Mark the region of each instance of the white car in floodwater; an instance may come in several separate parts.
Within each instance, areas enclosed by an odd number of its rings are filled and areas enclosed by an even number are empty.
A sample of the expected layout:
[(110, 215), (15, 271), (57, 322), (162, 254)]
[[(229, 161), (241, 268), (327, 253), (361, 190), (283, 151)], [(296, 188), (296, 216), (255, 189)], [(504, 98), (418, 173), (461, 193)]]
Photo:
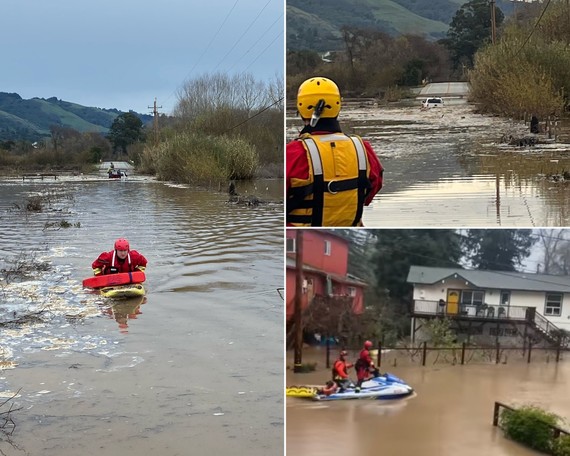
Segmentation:
[(444, 106), (444, 102), (442, 98), (438, 97), (429, 97), (431, 98), (427, 98), (422, 101), (422, 108), (429, 108), (442, 107)]

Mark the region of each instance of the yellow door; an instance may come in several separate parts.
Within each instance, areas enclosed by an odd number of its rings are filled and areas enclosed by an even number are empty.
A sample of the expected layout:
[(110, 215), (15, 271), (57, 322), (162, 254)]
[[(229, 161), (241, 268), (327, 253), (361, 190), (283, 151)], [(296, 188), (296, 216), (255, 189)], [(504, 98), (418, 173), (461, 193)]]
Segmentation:
[(450, 314), (457, 314), (458, 312), (459, 295), (459, 291), (457, 290), (448, 290), (447, 297), (447, 313)]

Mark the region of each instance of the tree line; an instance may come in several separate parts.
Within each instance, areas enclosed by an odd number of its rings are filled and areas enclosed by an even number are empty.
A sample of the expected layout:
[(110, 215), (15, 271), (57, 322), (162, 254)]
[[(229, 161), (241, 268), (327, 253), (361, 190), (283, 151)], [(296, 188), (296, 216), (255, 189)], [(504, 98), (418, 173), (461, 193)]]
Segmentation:
[(491, 9), (488, 0), (470, 0), (458, 9), (452, 19), (446, 37), (435, 42), (413, 35), (391, 36), (376, 29), (364, 29), (345, 26), (342, 30), (343, 50), (324, 55), (308, 50), (288, 51), (287, 56), (287, 92), (292, 100), (300, 83), (311, 76), (318, 75), (329, 77), (338, 84), (344, 96), (371, 97), (393, 101), (406, 96), (406, 89), (428, 82), (449, 81), (470, 81), (472, 86), (471, 98), (482, 112), (519, 117), (532, 113), (540, 117), (562, 114), (569, 107), (570, 79), (570, 55), (567, 51), (570, 41), (570, 6), (568, 2), (527, 3), (519, 1), (513, 15), (506, 17), (499, 7), (495, 6), (496, 44), (492, 43)]
[(156, 175), (161, 179), (194, 184), (218, 184), (233, 179), (247, 179), (258, 176), (282, 176), (284, 95), (283, 81), (277, 76), (270, 82), (259, 81), (247, 73), (230, 76), (222, 73), (204, 75), (185, 82), (178, 94), (178, 101), (172, 116), (161, 115), (158, 119), (158, 136), (153, 124), (145, 125), (134, 112), (122, 113), (116, 117), (107, 135), (96, 133), (81, 133), (71, 128), (55, 125), (50, 128), (50, 137), (33, 144), (27, 141), (0, 141), (0, 167), (9, 172), (25, 170), (73, 170), (86, 173), (103, 160), (128, 160), (136, 164), (138, 171)]

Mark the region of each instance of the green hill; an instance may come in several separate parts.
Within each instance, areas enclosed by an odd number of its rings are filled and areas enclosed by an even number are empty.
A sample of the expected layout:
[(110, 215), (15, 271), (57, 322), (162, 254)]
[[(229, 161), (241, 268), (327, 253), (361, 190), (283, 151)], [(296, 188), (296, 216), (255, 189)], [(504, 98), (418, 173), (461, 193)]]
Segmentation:
[[(47, 99), (38, 98), (22, 99), (18, 94), (0, 92), (0, 140), (24, 140), (35, 141), (50, 135), (50, 127), (57, 126), (71, 128), (80, 132), (92, 132), (107, 133), (114, 120), (122, 112), (115, 109), (104, 109), (92, 107), (87, 107), (58, 99), (54, 97)], [(137, 114), (145, 124), (153, 118), (148, 115)]]
[[(307, 49), (320, 52), (343, 49), (341, 28), (346, 26), (354, 28), (379, 30), (394, 36), (405, 34), (420, 35), (435, 40), (445, 37), (451, 21), (456, 12), (467, 0), (301, 0), (287, 0), (287, 50)], [(508, 0), (498, 0), (497, 4), (506, 15), (511, 12), (512, 6)]]

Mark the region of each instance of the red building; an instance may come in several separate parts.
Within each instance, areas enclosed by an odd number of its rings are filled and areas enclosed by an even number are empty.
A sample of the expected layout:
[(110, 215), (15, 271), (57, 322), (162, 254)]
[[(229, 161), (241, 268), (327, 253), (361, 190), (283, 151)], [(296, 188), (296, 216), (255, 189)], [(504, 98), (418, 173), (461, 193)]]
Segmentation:
[[(303, 240), (302, 254), (304, 280), (303, 284), (302, 306), (304, 310), (315, 296), (353, 296), (353, 310), (356, 315), (362, 313), (364, 308), (363, 291), (367, 284), (358, 278), (348, 274), (348, 264), (349, 244), (347, 240), (331, 231), (308, 229), (302, 230)], [(296, 269), (296, 242), (297, 230), (289, 228), (286, 232), (286, 297), (287, 301), (286, 316), (288, 322), (293, 318), (295, 297)]]

